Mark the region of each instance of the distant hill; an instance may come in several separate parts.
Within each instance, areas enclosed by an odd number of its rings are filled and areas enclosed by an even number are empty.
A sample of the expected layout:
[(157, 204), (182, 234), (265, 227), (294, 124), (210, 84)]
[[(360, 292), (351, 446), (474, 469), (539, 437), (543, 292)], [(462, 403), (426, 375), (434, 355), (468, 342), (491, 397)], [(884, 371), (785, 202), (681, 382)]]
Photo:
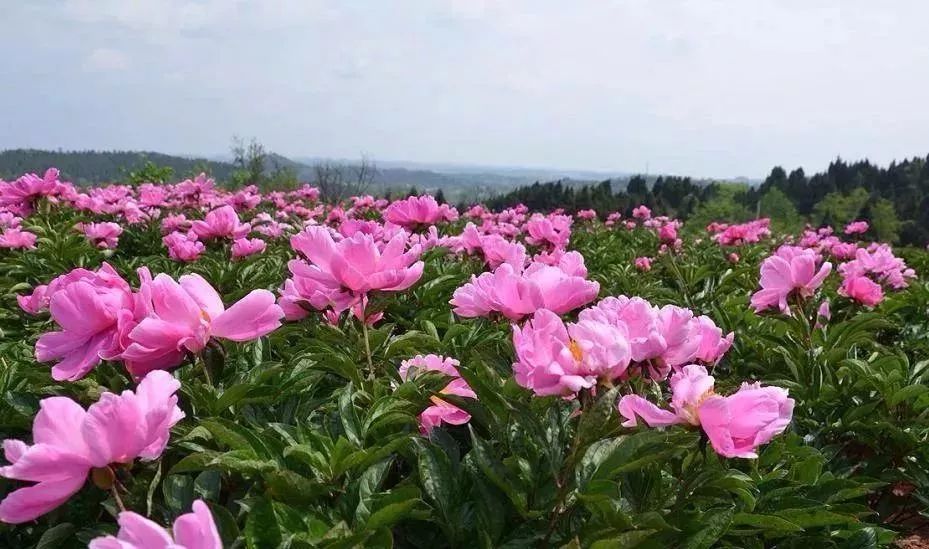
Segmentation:
[[(578, 188), (610, 180), (617, 191), (624, 189), (630, 177), (627, 173), (514, 167), (383, 161), (375, 161), (377, 169), (371, 193), (400, 195), (414, 188), (419, 192), (437, 193), (440, 189), (448, 200), (456, 203), (486, 200), (536, 182), (559, 181), (566, 187)], [(40, 173), (52, 165), (62, 171), (62, 178), (81, 184), (98, 184), (125, 181), (128, 174), (148, 162), (173, 168), (176, 180), (206, 172), (221, 182), (227, 181), (235, 169), (229, 156), (201, 158), (144, 151), (53, 151), (30, 149), (0, 150), (0, 179), (11, 179), (28, 172)], [(291, 169), (300, 181), (312, 182), (315, 178), (314, 165), (322, 162), (349, 165), (357, 161), (308, 157), (290, 158), (269, 151), (264, 168), (269, 172), (281, 168)], [(651, 184), (656, 176), (650, 176), (647, 181)], [(701, 186), (710, 182), (696, 181)]]
[(62, 178), (78, 184), (94, 184), (124, 181), (127, 173), (139, 168), (149, 161), (161, 166), (170, 166), (178, 179), (206, 172), (220, 180), (228, 178), (235, 168), (230, 163), (144, 151), (53, 151), (29, 149), (0, 150), (0, 179), (12, 179), (26, 173), (41, 173), (49, 167), (56, 167), (62, 172)]

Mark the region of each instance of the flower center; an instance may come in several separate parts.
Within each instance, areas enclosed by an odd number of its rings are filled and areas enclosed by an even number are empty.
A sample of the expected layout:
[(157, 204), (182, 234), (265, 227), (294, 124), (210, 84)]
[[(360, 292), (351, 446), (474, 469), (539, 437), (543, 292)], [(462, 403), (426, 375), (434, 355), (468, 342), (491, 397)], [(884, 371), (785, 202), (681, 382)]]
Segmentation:
[(570, 340), (568, 347), (574, 359), (579, 363), (583, 358), (583, 352), (579, 344), (574, 340)]

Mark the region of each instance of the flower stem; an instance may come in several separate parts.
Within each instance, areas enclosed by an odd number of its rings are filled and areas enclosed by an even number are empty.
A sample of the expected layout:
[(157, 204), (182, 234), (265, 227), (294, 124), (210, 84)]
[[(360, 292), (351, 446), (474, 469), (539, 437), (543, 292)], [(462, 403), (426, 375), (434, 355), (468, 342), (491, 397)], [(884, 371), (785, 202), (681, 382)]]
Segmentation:
[(121, 498), (118, 493), (117, 485), (118, 484), (114, 483), (111, 488), (111, 493), (116, 501), (117, 505), (121, 512), (125, 512), (126, 510), (125, 506)]
[(361, 319), (362, 330), (368, 367), (368, 379), (373, 381), (374, 377), (374, 369), (371, 350), (370, 347), (366, 318)]

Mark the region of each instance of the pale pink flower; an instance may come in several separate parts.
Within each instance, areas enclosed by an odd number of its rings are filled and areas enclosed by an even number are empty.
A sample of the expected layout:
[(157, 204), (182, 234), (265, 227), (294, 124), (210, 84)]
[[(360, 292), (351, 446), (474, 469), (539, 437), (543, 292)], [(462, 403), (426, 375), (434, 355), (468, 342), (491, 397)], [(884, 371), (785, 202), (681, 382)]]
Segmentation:
[(35, 249), (35, 244), (37, 240), (37, 235), (19, 228), (5, 228), (0, 235), (0, 248), (15, 249)]
[(196, 220), (192, 222), (192, 231), (197, 235), (200, 240), (208, 240), (216, 238), (222, 238), (235, 239), (244, 238), (250, 232), (251, 228), (249, 224), (242, 224), (235, 210), (232, 206), (226, 205), (208, 212), (203, 220)]
[[(404, 381), (414, 378), (417, 374), (433, 371), (441, 372), (453, 378), (439, 393), (448, 394), (468, 398), (478, 398), (465, 380), (461, 378), (457, 368), (460, 364), (458, 360), (437, 355), (428, 355), (417, 355), (410, 359), (402, 361), (399, 370), (399, 376)], [(434, 428), (442, 423), (453, 425), (461, 425), (467, 423), (471, 417), (469, 413), (449, 403), (438, 396), (431, 396), (432, 405), (426, 408), (420, 415), (420, 432), (427, 437)]]
[(826, 262), (817, 268), (820, 257), (815, 251), (787, 246), (782, 246), (776, 253), (763, 261), (761, 267), (760, 289), (751, 296), (751, 304), (756, 313), (775, 306), (785, 314), (788, 310), (788, 298), (795, 295), (802, 299), (809, 299), (821, 285), (831, 271), (832, 263)]
[(231, 248), (231, 254), (234, 259), (238, 259), (261, 253), (266, 249), (266, 245), (265, 241), (259, 238), (242, 238), (234, 241)]
[(633, 218), (641, 220), (647, 220), (651, 218), (651, 211), (648, 207), (644, 205), (640, 205), (633, 209)]
[(389, 205), (384, 213), (384, 218), (389, 222), (407, 228), (414, 228), (424, 225), (432, 225), (441, 221), (453, 221), (458, 219), (458, 211), (446, 204), (440, 204), (431, 196), (425, 195), (423, 196), (415, 196), (402, 200), (395, 201)]
[(175, 521), (173, 527), (173, 535), (156, 523), (136, 513), (129, 511), (122, 511), (118, 517), (119, 531), (115, 537), (110, 535), (96, 538), (90, 542), (89, 549), (222, 549), (222, 543), (218, 530), (208, 506), (201, 500), (195, 500), (192, 506), (192, 512), (180, 515)]
[(679, 372), (672, 375), (670, 382), (672, 395), (671, 410), (663, 410), (639, 395), (624, 395), (618, 405), (619, 412), (626, 420), (622, 426), (635, 427), (639, 417), (652, 428), (678, 424), (700, 426), (707, 435), (714, 450), (724, 457), (757, 458), (757, 447), (767, 443), (785, 430), (791, 421), (794, 401), (788, 397), (787, 390), (777, 387), (763, 387), (759, 384), (744, 383), (737, 393), (724, 397), (714, 393), (714, 379), (702, 365), (687, 365)]
[(651, 259), (648, 257), (639, 257), (635, 259), (634, 264), (636, 269), (643, 272), (647, 272), (651, 270)]
[(122, 316), (130, 315), (134, 305), (134, 298), (128, 283), (105, 262), (97, 272), (80, 269), (59, 280), (54, 281), (46, 290), (47, 296), (51, 287), (49, 306), (51, 317), (62, 330), (42, 334), (35, 344), (35, 357), (40, 362), (57, 361), (52, 370), (52, 377), (58, 381), (75, 381), (82, 378), (102, 360), (111, 360), (117, 358), (121, 352), (118, 324)]
[(127, 333), (128, 343), (121, 356), (128, 370), (137, 377), (156, 369), (169, 369), (181, 364), (188, 352), (196, 354), (203, 350), (211, 337), (241, 342), (257, 339), (278, 328), (284, 315), (271, 292), (262, 289), (254, 290), (226, 310), (219, 295), (208, 282), (196, 274), (180, 276), (178, 283), (166, 274), (159, 274), (150, 281), (143, 271), (140, 276), (143, 280), (139, 293), (145, 313), (135, 326)]
[(163, 237), (162, 242), (168, 248), (169, 256), (172, 260), (188, 262), (197, 260), (205, 250), (205, 245), (197, 240), (197, 235), (192, 232), (186, 234), (178, 232), (173, 232)]
[(518, 384), (541, 396), (557, 395), (570, 396), (583, 389), (593, 387), (598, 379), (611, 380), (621, 377), (630, 363), (630, 352), (626, 336), (620, 329), (601, 322), (583, 320), (567, 327), (556, 314), (546, 309), (539, 309), (524, 327), (513, 325), (513, 342), (518, 361), (513, 364), (515, 378)]
[(401, 230), (388, 241), (380, 246), (370, 235), (359, 233), (336, 242), (327, 228), (316, 226), (308, 226), (299, 234), (291, 237), (291, 246), (309, 260), (302, 274), (331, 289), (348, 292), (356, 302), (364, 295), (373, 291), (384, 291), (389, 292), (405, 290), (414, 284), (421, 278), (424, 266), (423, 261), (418, 261), (421, 251), (420, 247), (415, 245), (407, 249), (409, 235)]
[(714, 323), (712, 319), (705, 315), (694, 318), (694, 321), (699, 327), (700, 346), (694, 358), (706, 364), (716, 364), (731, 347), (734, 339), (734, 332), (731, 332), (724, 337), (721, 329)]
[(846, 225), (843, 232), (847, 235), (860, 234), (866, 233), (869, 228), (869, 224), (865, 221), (855, 221)]
[(61, 505), (82, 488), (92, 469), (130, 463), (137, 458), (149, 461), (159, 457), (167, 444), (171, 427), (184, 417), (175, 394), (181, 384), (167, 372), (152, 372), (140, 382), (135, 392), (126, 390), (120, 395), (104, 392), (98, 401), (85, 411), (77, 402), (65, 397), (51, 397), (43, 399), (33, 424), (33, 442), (31, 446), (19, 440), (7, 439), (3, 444), (6, 458), (10, 465), (0, 468), (0, 476), (15, 480), (37, 483), (9, 492), (0, 504), (0, 521), (16, 524), (31, 521)]
[(580, 312), (579, 316), (580, 320), (596, 320), (625, 330), (628, 335), (631, 348), (632, 360), (647, 369), (650, 376), (657, 378), (666, 377), (669, 371), (692, 361), (698, 352), (702, 341), (699, 322), (695, 321), (692, 311), (671, 305), (658, 308), (643, 299), (636, 297), (606, 297), (596, 305)]
[(119, 224), (111, 222), (104, 222), (100, 223), (80, 223), (77, 227), (87, 238), (94, 245), (99, 248), (108, 249), (116, 248), (118, 244), (118, 237), (122, 234), (123, 230)]

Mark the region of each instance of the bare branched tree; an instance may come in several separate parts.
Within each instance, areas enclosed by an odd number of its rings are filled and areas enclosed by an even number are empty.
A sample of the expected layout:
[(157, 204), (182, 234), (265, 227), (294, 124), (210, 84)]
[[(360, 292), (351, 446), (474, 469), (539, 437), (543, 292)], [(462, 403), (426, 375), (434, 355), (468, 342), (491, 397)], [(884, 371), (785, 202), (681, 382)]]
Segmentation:
[(357, 164), (349, 164), (327, 161), (318, 162), (313, 166), (314, 176), (313, 184), (319, 188), (322, 197), (327, 200), (335, 202), (366, 193), (374, 183), (377, 173), (376, 164), (364, 155)]

